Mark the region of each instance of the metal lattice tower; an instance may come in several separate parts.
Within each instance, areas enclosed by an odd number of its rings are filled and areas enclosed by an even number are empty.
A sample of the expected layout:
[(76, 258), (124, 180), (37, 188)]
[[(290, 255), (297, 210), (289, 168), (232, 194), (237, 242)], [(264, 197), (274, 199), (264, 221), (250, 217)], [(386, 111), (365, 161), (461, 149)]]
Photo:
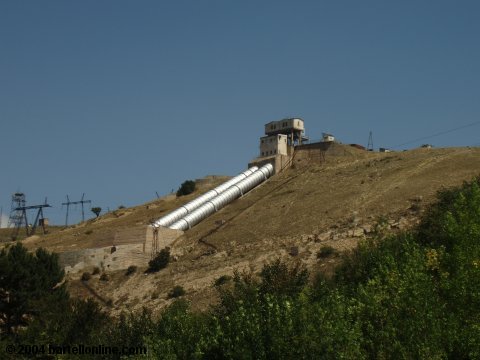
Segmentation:
[(22, 210), (18, 210), (18, 209), (26, 206), (26, 198), (24, 193), (17, 192), (12, 195), (11, 210), (8, 225), (9, 229), (10, 227), (21, 228), (24, 218)]
[(370, 131), (369, 136), (369, 138), (367, 148), (368, 151), (372, 151), (374, 150), (373, 143), (373, 136), (372, 131)]
[[(19, 206), (14, 209), (16, 213), (20, 212), (20, 220), (16, 224), (14, 228), (12, 236), (12, 240), (16, 240), (19, 234), (22, 224), (26, 225), (25, 226), (26, 237), (33, 235), (37, 229), (37, 225), (41, 226), (45, 235), (47, 232), (46, 226), (47, 222), (45, 220), (43, 210), (44, 208), (51, 207), (47, 202), (47, 198), (45, 198), (44, 204), (38, 205), (29, 206), (25, 206), (25, 201), (23, 202), (23, 206)], [(31, 228), (27, 218), (27, 211), (32, 209), (37, 210), (37, 214)]]

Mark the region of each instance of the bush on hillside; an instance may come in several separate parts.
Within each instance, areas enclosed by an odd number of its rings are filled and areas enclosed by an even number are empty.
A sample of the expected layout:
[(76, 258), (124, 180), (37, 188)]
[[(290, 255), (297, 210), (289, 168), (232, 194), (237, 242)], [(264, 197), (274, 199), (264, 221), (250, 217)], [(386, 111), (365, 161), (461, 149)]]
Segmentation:
[(336, 254), (336, 250), (331, 246), (327, 245), (321, 247), (317, 254), (317, 258), (326, 258), (332, 256)]
[(81, 281), (85, 281), (86, 282), (90, 280), (91, 278), (91, 274), (88, 272), (84, 272), (81, 277)]
[(136, 272), (137, 270), (137, 266), (133, 265), (131, 265), (127, 268), (126, 275), (128, 276)]
[(214, 285), (215, 287), (221, 286), (231, 281), (232, 279), (232, 277), (228, 275), (223, 275), (221, 276), (215, 280)]
[(178, 197), (190, 194), (194, 192), (196, 187), (196, 185), (195, 181), (190, 180), (186, 180), (186, 181), (182, 183), (176, 194), (177, 196)]
[(169, 298), (176, 298), (185, 295), (186, 292), (182, 286), (177, 285), (169, 292), (168, 297)]
[(149, 261), (149, 267), (147, 271), (148, 272), (157, 272), (162, 269), (167, 267), (168, 264), (170, 260), (170, 250), (167, 246), (167, 248), (162, 249), (153, 259)]

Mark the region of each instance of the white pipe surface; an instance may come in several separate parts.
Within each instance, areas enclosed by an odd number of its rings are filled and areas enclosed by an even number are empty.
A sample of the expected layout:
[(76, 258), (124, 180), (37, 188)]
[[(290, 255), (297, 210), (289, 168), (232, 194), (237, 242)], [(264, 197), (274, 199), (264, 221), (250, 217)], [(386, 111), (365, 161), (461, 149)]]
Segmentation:
[(170, 229), (185, 230), (189, 229), (212, 214), (246, 193), (260, 184), (271, 176), (274, 172), (273, 166), (271, 164), (267, 164), (254, 172), (244, 179), (237, 183), (232, 185), (231, 187), (217, 196), (206, 202), (201, 206), (192, 212), (186, 215), (169, 226)]
[(204, 204), (208, 201), (219, 195), (225, 191), (232, 186), (245, 179), (254, 172), (258, 170), (258, 167), (254, 166), (222, 184), (187, 203), (166, 215), (160, 218), (154, 222), (153, 226), (158, 228), (160, 226), (168, 227), (169, 226), (178, 220), (190, 213)]

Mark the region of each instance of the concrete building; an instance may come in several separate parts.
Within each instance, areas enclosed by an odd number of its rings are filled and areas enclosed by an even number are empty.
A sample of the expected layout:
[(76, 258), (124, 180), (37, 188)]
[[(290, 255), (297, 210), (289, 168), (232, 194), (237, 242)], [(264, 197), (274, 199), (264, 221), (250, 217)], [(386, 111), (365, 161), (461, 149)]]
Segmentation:
[(292, 130), (299, 131), (305, 131), (303, 119), (297, 118), (288, 118), (290, 119), (285, 119), (277, 121), (273, 121), (265, 124), (265, 135), (271, 135), (281, 133), (285, 134)]
[(277, 154), (282, 155), (287, 155), (288, 153), (287, 135), (278, 134), (278, 135), (265, 136), (260, 138), (260, 156), (263, 157), (277, 155)]
[(283, 135), (287, 135), (287, 141), (289, 145), (300, 144), (304, 141), (308, 140), (305, 136), (305, 132), (304, 121), (299, 118), (288, 118), (277, 121), (273, 121), (265, 124), (265, 135), (269, 136), (281, 134)]
[(331, 134), (326, 133), (322, 133), (322, 141), (325, 142), (333, 142), (335, 141), (335, 137)]
[(299, 118), (289, 118), (270, 122), (264, 125), (265, 135), (260, 138), (260, 153), (258, 157), (249, 163), (249, 167), (254, 166), (262, 166), (268, 163), (273, 165), (275, 173), (279, 172), (291, 163), (292, 158), (294, 151), (294, 147), (300, 145), (309, 140), (305, 135), (304, 121)]

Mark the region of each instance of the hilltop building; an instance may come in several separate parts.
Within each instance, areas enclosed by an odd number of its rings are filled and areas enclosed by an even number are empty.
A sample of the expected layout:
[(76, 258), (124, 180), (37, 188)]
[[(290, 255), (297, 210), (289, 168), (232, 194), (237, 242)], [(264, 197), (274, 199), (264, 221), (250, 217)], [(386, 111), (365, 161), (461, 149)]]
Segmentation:
[(265, 124), (265, 136), (260, 138), (260, 157), (265, 157), (279, 155), (288, 156), (292, 151), (288, 149), (296, 145), (300, 145), (309, 139), (305, 135), (304, 121), (299, 118), (288, 118), (277, 121), (273, 121)]
[(308, 140), (305, 136), (305, 132), (304, 121), (299, 118), (288, 118), (277, 121), (273, 121), (265, 124), (265, 135), (269, 136), (281, 134), (282, 135), (286, 135), (288, 140), (287, 141), (290, 146), (296, 145)]
[(266, 136), (260, 138), (260, 156), (265, 157), (265, 156), (278, 155), (276, 154), (283, 155), (288, 155), (288, 136), (283, 134), (274, 135)]
[(255, 165), (260, 166), (270, 162), (274, 167), (276, 173), (281, 170), (291, 159), (295, 146), (301, 145), (305, 142), (308, 142), (308, 138), (305, 135), (305, 130), (304, 121), (300, 118), (287, 118), (277, 121), (272, 121), (264, 125), (264, 136), (260, 137), (259, 155), (249, 166)]
[(325, 142), (333, 142), (335, 141), (335, 137), (331, 134), (327, 133), (322, 133), (322, 141)]

